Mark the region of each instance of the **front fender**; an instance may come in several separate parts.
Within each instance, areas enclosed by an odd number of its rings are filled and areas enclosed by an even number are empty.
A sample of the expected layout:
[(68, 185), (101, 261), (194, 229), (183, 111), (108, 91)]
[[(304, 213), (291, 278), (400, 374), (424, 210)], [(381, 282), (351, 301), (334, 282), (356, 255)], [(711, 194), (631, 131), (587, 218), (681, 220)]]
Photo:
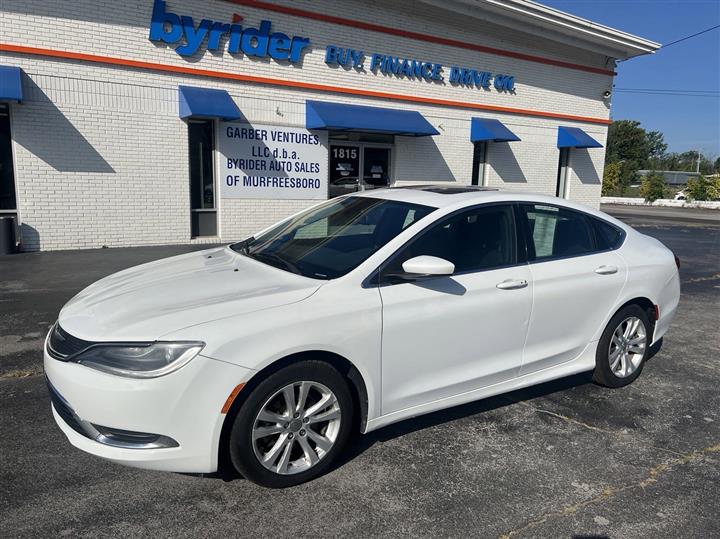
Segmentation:
[(343, 289), (347, 284), (330, 282), (304, 301), (258, 312), (228, 318), (186, 328), (174, 334), (163, 336), (167, 339), (200, 340), (207, 343), (202, 352), (204, 356), (241, 366), (254, 371), (260, 371), (282, 359), (295, 354), (316, 351), (328, 352), (343, 357), (357, 369), (364, 381), (368, 398), (368, 420), (379, 416), (381, 394), (379, 384), (381, 368), (381, 341), (382, 319), (380, 296), (376, 288), (365, 289), (357, 287), (350, 293)]

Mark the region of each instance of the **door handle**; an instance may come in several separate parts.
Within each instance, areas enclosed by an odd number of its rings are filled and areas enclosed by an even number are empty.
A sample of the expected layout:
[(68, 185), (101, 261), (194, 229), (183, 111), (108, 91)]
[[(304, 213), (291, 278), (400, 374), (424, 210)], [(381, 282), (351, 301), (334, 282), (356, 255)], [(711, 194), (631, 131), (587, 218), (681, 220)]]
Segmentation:
[(495, 285), (497, 288), (503, 290), (511, 290), (524, 288), (528, 286), (528, 280), (521, 280), (507, 279)]
[(614, 266), (603, 265), (595, 269), (595, 273), (596, 273), (600, 275), (609, 275), (614, 274), (618, 272), (618, 267)]

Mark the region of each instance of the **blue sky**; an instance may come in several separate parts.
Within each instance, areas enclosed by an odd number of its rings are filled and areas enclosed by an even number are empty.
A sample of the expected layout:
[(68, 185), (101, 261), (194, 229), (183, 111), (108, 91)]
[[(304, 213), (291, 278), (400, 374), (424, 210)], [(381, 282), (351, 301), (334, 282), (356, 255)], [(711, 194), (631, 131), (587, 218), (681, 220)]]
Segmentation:
[[(538, 0), (543, 4), (661, 43), (668, 43), (720, 23), (720, 0)], [(646, 129), (663, 131), (670, 151), (684, 151), (698, 148), (705, 154), (720, 156), (720, 97), (693, 97), (615, 93), (612, 102), (612, 119), (638, 119)], [(705, 34), (671, 46), (652, 55), (638, 57), (618, 64), (615, 88), (639, 88), (720, 91), (720, 28)]]

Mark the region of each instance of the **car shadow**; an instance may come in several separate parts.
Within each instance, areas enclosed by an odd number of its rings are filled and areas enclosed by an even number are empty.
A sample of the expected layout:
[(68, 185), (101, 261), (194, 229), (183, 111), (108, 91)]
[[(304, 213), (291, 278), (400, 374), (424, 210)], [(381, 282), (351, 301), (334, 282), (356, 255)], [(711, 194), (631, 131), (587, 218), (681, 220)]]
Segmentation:
[(387, 426), (364, 435), (358, 435), (337, 460), (331, 470), (335, 469), (343, 466), (356, 458), (379, 442), (386, 442), (416, 432), (472, 416), (497, 410), (515, 404), (546, 396), (572, 388), (592, 383), (592, 373), (588, 372), (533, 386), (453, 407), (408, 419)]

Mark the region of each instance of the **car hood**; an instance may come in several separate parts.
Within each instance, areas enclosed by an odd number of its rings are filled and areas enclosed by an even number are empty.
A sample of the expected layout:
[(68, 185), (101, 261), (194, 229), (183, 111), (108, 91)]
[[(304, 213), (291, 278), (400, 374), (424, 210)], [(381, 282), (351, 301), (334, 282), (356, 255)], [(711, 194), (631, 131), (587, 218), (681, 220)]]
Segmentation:
[(244, 314), (300, 301), (310, 296), (322, 285), (320, 281), (293, 274), (254, 260), (223, 247), (186, 254), (141, 265), (113, 274), (87, 287), (67, 303), (60, 312), (59, 322), (65, 331), (83, 340), (96, 341), (153, 341), (172, 331), (226, 317)]

